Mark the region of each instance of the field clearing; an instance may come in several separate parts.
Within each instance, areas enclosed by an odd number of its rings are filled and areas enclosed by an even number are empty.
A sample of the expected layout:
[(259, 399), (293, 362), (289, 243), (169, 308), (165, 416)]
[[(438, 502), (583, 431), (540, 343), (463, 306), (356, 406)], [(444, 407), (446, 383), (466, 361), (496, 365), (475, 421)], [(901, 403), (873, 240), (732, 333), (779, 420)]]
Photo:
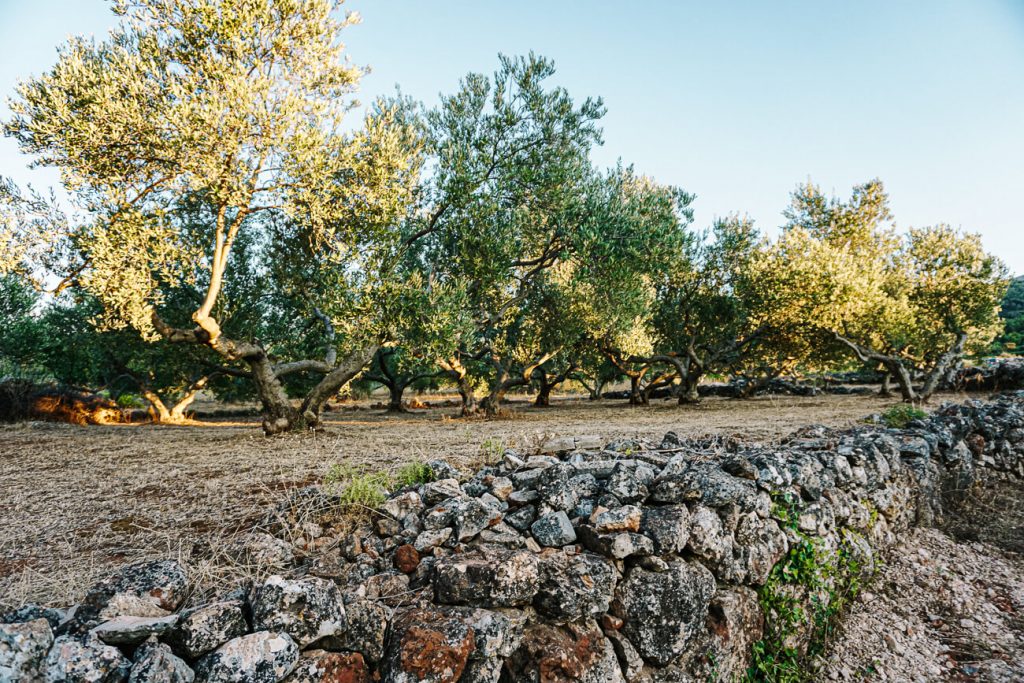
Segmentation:
[[(80, 600), (87, 586), (114, 567), (140, 559), (172, 556), (229, 577), (236, 568), (218, 566), (218, 552), (229, 537), (252, 524), (268, 505), (286, 497), (287, 490), (318, 482), (333, 463), (368, 464), (384, 470), (410, 461), (442, 458), (464, 468), (480, 461), (483, 444), (529, 449), (548, 436), (594, 434), (604, 438), (643, 437), (658, 439), (669, 429), (681, 435), (734, 434), (746, 440), (771, 441), (809, 423), (843, 428), (897, 400), (860, 396), (824, 396), (816, 397), (761, 397), (749, 400), (709, 399), (696, 406), (679, 406), (670, 400), (633, 408), (620, 401), (595, 401), (561, 398), (550, 408), (536, 408), (525, 402), (511, 404), (509, 417), (491, 420), (450, 418), (453, 408), (435, 408), (406, 415), (388, 415), (361, 405), (327, 413), (325, 433), (264, 438), (255, 419), (227, 419), (184, 426), (119, 425), (83, 427), (40, 422), (0, 427), (0, 607), (32, 601), (58, 605)], [(934, 401), (963, 400), (965, 395), (943, 395)]]

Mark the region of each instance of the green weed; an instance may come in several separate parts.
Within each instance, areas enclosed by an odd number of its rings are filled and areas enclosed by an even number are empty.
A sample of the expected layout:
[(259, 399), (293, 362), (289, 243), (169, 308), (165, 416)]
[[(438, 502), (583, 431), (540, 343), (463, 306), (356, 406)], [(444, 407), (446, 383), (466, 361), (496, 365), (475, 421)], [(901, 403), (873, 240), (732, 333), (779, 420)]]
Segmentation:
[(892, 407), (882, 413), (881, 418), (884, 424), (891, 428), (901, 429), (906, 427), (911, 421), (928, 418), (926, 412), (910, 404), (901, 404)]

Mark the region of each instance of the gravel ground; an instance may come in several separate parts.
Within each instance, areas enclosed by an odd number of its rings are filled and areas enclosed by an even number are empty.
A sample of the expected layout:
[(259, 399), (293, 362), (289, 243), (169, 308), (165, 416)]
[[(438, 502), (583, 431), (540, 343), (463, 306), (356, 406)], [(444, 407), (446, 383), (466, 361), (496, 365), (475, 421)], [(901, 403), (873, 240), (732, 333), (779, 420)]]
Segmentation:
[[(979, 681), (1007, 683), (1024, 681), (1024, 556), (1017, 550), (1024, 545), (1024, 485), (995, 482), (969, 496), (964, 508), (938, 529), (917, 529), (904, 536), (901, 543), (887, 552), (886, 565), (844, 619), (839, 634), (826, 655), (820, 678), (828, 680), (937, 681)], [(998, 511), (992, 508), (993, 500), (1001, 503)]]

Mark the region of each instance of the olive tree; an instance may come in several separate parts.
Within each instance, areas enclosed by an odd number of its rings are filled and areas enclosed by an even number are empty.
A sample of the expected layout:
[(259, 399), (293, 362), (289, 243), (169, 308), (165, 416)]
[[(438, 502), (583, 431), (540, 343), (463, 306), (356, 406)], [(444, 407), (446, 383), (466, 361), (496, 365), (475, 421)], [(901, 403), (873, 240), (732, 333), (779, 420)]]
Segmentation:
[[(278, 237), (267, 226), (286, 221), (290, 242), (276, 244), (276, 256), (305, 251), (348, 286), (338, 293), (321, 286), (306, 293), (311, 315), (318, 310), (328, 331), (349, 318), (387, 274), (400, 242), (399, 225), (412, 199), (421, 161), (417, 141), (388, 107), (378, 107), (354, 133), (340, 131), (361, 71), (344, 61), (340, 31), (358, 17), (338, 18), (338, 0), (117, 0), (113, 5), (122, 22), (103, 42), (76, 37), (60, 48), (57, 62), (49, 72), (20, 84), (5, 130), (37, 164), (57, 167), (84, 218), (72, 227), (41, 230), (43, 238), (68, 235), (79, 256), (73, 278), (103, 304), (103, 323), (112, 328), (129, 326), (147, 338), (210, 348), (227, 366), (244, 368), (263, 404), (265, 432), (274, 433), (305, 425), (317, 427), (321, 405), (371, 359), (383, 339), (372, 330), (341, 354), (333, 344), (318, 358), (297, 358), (278, 363), (259, 340), (251, 336), (228, 337), (216, 314), (226, 281), (234, 277), (231, 254), (241, 234), (260, 232), (266, 242)], [(163, 308), (167, 288), (201, 280), (206, 284), (188, 319), (171, 319)], [(294, 372), (316, 373), (320, 378), (296, 408), (288, 398), (281, 377)], [(202, 204), (205, 230), (185, 230), (179, 214), (184, 201)]]
[(774, 290), (781, 293), (771, 306), (775, 320), (826, 333), (862, 362), (879, 364), (897, 380), (904, 401), (925, 401), (937, 390), (943, 377), (954, 368), (968, 349), (986, 347), (1000, 330), (999, 304), (1008, 284), (1006, 268), (997, 258), (985, 252), (977, 235), (964, 234), (947, 226), (912, 229), (900, 236), (893, 227), (884, 188), (878, 180), (856, 187), (849, 202), (825, 198), (814, 185), (802, 186), (794, 195), (787, 228), (760, 266), (757, 277), (776, 283)]
[(759, 319), (753, 284), (750, 280), (752, 260), (763, 246), (758, 232), (750, 220), (735, 216), (716, 220), (710, 232), (688, 242), (686, 251), (681, 254), (676, 266), (665, 271), (659, 280), (653, 313), (654, 345), (662, 362), (670, 365), (679, 381), (678, 400), (680, 404), (699, 401), (698, 386), (702, 377), (710, 373), (720, 374), (735, 369), (754, 344), (766, 338), (767, 328)]
[(597, 123), (604, 111), (600, 100), (587, 99), (577, 104), (564, 89), (546, 85), (555, 70), (550, 60), (532, 55), (518, 58), (502, 57), (494, 75), (470, 74), (463, 79), (456, 94), (443, 96), (439, 105), (426, 114), (426, 147), (432, 172), (421, 191), (422, 206), (405, 241), (426, 240), (425, 253), (438, 280), (464, 291), (475, 329), (457, 348), (437, 361), (457, 385), (463, 398), (463, 413), (476, 410), (478, 386), (488, 386), (483, 408), (492, 412), (510, 387), (529, 381), (532, 369), (546, 362), (557, 349), (538, 349), (529, 359), (509, 351), (527, 348), (509, 340), (524, 333), (520, 311), (547, 271), (560, 263), (573, 244), (585, 193), (583, 186), (592, 174), (588, 154), (600, 135)]

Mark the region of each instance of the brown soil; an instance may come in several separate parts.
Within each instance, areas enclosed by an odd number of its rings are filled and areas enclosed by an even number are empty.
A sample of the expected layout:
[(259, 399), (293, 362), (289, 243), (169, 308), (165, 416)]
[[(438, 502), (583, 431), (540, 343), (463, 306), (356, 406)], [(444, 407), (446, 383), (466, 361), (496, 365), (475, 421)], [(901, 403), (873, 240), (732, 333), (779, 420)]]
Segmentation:
[(479, 462), (483, 453), (504, 446), (529, 449), (549, 436), (593, 434), (606, 438), (638, 437), (659, 438), (670, 429), (682, 435), (737, 434), (748, 440), (773, 440), (809, 423), (842, 427), (892, 404), (892, 400), (860, 396), (827, 396), (811, 398), (767, 397), (743, 401), (710, 399), (697, 406), (681, 407), (667, 401), (647, 407), (628, 407), (621, 402), (560, 399), (550, 408), (534, 408), (525, 402), (512, 405), (510, 417), (495, 420), (452, 419), (452, 407), (398, 415), (356, 406), (327, 414), (325, 433), (263, 438), (256, 419), (239, 418), (177, 426), (130, 425), (88, 426), (28, 422), (0, 429), (0, 605), (33, 601), (57, 605), (74, 603), (97, 577), (126, 562), (145, 558), (174, 556), (210, 571), (233, 572), (217, 565), (216, 550), (232, 534), (254, 522), (267, 506), (283, 498), (288, 490), (321, 480), (332, 463), (365, 463), (384, 470), (410, 461), (443, 458), (463, 467)]

